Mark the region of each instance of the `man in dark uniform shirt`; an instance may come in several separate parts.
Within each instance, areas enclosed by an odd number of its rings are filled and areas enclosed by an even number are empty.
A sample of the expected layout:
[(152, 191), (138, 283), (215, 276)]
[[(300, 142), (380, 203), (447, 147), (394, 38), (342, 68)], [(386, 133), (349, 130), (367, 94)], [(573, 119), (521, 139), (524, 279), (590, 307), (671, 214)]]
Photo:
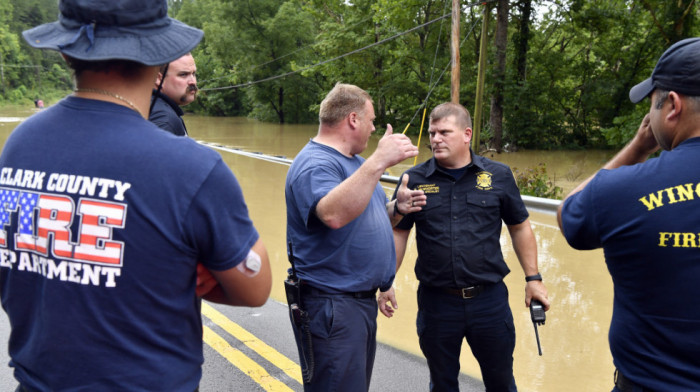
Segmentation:
[[(480, 366), (486, 391), (516, 391), (513, 369), (513, 353), (515, 345), (514, 323), (503, 278), (510, 272), (501, 252), (500, 239), (502, 221), (507, 226), (515, 252), (526, 276), (525, 303), (529, 307), (531, 299), (537, 299), (548, 309), (547, 291), (538, 270), (536, 241), (529, 222), (529, 216), (509, 167), (474, 154), (470, 148), (472, 132), (471, 119), (467, 110), (459, 104), (443, 103), (431, 111), (429, 133), (433, 158), (407, 171), (402, 177), (408, 176), (408, 189), (424, 191), (425, 198), (416, 201), (414, 205), (423, 207), (420, 211), (408, 213), (394, 228), (398, 269), (403, 259), (410, 230), (415, 223), (418, 255), (415, 272), (419, 281), (417, 325), (420, 347), (428, 361), (431, 391), (458, 391), (459, 358), (463, 339), (467, 341)], [(389, 318), (397, 307), (393, 288), (379, 294), (379, 310)]]
[[(152, 100), (156, 101), (152, 103), (153, 107), (149, 116), (149, 120), (161, 128), (179, 136), (188, 136), (184, 122), (181, 117), (184, 113), (180, 106), (184, 106), (194, 101), (197, 93), (196, 66), (193, 56), (189, 53), (161, 68), (158, 77), (155, 82), (156, 89), (154, 89)], [(157, 89), (161, 86), (160, 91)]]

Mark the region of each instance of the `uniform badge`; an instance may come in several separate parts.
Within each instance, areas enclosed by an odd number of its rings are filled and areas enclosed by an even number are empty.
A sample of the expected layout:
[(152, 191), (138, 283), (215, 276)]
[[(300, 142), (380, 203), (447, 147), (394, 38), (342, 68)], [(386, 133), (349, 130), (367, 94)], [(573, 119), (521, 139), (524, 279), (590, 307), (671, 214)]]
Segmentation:
[(484, 171), (477, 173), (476, 178), (476, 188), (482, 190), (491, 190), (492, 188), (492, 174), (488, 172)]
[(435, 184), (420, 184), (415, 187), (415, 189), (424, 191), (425, 194), (435, 193), (439, 193), (440, 191), (440, 187)]

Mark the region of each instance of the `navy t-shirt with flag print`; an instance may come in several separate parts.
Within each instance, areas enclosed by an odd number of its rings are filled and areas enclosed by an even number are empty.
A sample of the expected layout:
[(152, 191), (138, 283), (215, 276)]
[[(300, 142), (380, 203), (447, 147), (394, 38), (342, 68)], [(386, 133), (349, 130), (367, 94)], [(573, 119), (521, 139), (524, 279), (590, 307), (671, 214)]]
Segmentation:
[(197, 261), (213, 271), (231, 269), (244, 259), (259, 236), (249, 217), (239, 184), (219, 154), (191, 140), (164, 132), (129, 108), (109, 102), (70, 97), (19, 124), (7, 141), (0, 158), (0, 297), (12, 328), (9, 344), (10, 363), (19, 382), (31, 390), (69, 390), (74, 391), (117, 390), (139, 391), (143, 390), (192, 391), (198, 387), (203, 359), (201, 317), (195, 291)]

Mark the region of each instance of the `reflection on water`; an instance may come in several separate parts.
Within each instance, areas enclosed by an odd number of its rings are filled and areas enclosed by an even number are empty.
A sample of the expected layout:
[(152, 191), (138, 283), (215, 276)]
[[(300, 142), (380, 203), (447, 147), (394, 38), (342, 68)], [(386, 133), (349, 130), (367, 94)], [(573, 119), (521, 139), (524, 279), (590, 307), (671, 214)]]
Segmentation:
[[(540, 268), (553, 305), (547, 316), (546, 324), (538, 328), (544, 356), (538, 356), (533, 326), (527, 309), (524, 305), (524, 277), (505, 230), (501, 238), (505, 258), (512, 272), (506, 278), (516, 326), (515, 374), (520, 391), (600, 391), (612, 389), (613, 366), (607, 343), (607, 334), (612, 308), (612, 283), (600, 250), (584, 252), (571, 249), (559, 232), (554, 215), (532, 211), (531, 219), (537, 240)], [(288, 167), (283, 164), (222, 152), (223, 158), (236, 175), (242, 187), (252, 217), (268, 250), (272, 264), (274, 283), (271, 298), (284, 302), (283, 282), (288, 266), (285, 241), (286, 215), (284, 199), (284, 181)], [(185, 119), (189, 133), (193, 138), (246, 150), (293, 158), (309, 139), (316, 134), (316, 126), (265, 124), (243, 118), (210, 118), (187, 115)], [(413, 270), (415, 259), (415, 240), (411, 235), (405, 259), (394, 283), (400, 307), (390, 320), (379, 314), (378, 340), (421, 356), (415, 329), (417, 283)], [(526, 151), (488, 156), (522, 170), (544, 161), (550, 174), (567, 191), (591, 174), (611, 156), (612, 152), (557, 152)], [(462, 372), (480, 378), (479, 368), (465, 343), (462, 349)], [(8, 133), (17, 124), (0, 122), (0, 142), (4, 143)], [(398, 175), (414, 163), (412, 158), (391, 169), (389, 174)], [(420, 162), (428, 158), (430, 153), (422, 140)], [(8, 117), (25, 117), (32, 112), (21, 113), (0, 113)], [(364, 157), (374, 150), (378, 138), (374, 137)], [(393, 184), (385, 184), (388, 193), (393, 190)], [(428, 379), (417, 389), (428, 388)]]

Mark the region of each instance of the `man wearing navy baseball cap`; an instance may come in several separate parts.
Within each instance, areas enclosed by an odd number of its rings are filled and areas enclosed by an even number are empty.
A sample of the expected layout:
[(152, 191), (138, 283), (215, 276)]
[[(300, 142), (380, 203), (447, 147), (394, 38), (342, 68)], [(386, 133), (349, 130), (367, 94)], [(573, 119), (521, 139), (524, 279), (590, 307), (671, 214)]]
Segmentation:
[[(261, 306), (268, 297), (271, 285), (268, 255), (251, 220), (237, 180), (219, 154), (187, 138), (178, 138), (147, 121), (151, 91), (160, 66), (189, 52), (202, 40), (203, 32), (167, 17), (167, 0), (59, 0), (59, 21), (29, 29), (22, 34), (31, 46), (59, 51), (74, 71), (75, 93), (20, 124), (9, 137), (0, 158), (0, 297), (12, 327), (8, 347), (19, 391), (196, 391), (201, 377), (203, 358), (200, 298), (234, 305)], [(197, 285), (197, 262), (212, 272), (206, 286)]]
[[(637, 103), (650, 96), (650, 108), (633, 139), (596, 174), (582, 183), (565, 198), (558, 211), (558, 221), (562, 232), (572, 247), (583, 250), (603, 247), (606, 263), (614, 284), (614, 307), (609, 333), (609, 341), (615, 370), (613, 391), (698, 391), (700, 384), (700, 230), (700, 37), (679, 41), (666, 50), (660, 58), (650, 77), (632, 88), (629, 94), (631, 101)], [(660, 148), (664, 150), (657, 158), (647, 159)]]

